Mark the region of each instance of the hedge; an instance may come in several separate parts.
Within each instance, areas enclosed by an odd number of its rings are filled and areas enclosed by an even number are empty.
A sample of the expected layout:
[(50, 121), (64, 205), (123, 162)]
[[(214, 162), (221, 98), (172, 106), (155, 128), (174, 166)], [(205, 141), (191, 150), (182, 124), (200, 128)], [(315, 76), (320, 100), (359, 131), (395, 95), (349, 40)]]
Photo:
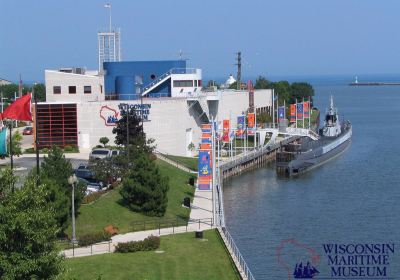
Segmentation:
[(111, 240), (111, 234), (107, 232), (103, 231), (93, 233), (84, 235), (79, 237), (78, 244), (80, 246), (86, 246), (101, 242)]
[(115, 252), (124, 253), (134, 252), (141, 251), (148, 251), (157, 249), (160, 245), (160, 238), (152, 235), (141, 241), (134, 241), (123, 243), (118, 243), (115, 249)]

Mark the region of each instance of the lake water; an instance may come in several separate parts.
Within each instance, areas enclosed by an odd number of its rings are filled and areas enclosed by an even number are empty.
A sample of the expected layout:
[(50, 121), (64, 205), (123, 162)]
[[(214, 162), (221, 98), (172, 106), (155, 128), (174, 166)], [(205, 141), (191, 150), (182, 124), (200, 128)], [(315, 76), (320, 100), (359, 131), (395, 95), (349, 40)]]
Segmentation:
[[(400, 109), (400, 86), (368, 87), (352, 87), (339, 83), (329, 83), (325, 85), (321, 82), (314, 86), (315, 90), (314, 106), (321, 109), (321, 121), (332, 94), (340, 115), (350, 120), (353, 125), (353, 136), (351, 145), (343, 154), (320, 167), (297, 178), (289, 179), (277, 177), (273, 164), (230, 179), (224, 183), (224, 200), (227, 226), (246, 260), (256, 279), (293, 279), (293, 273), (296, 263), (311, 261), (311, 255), (320, 255), (320, 259), (314, 263), (320, 274), (315, 279), (332, 279), (332, 268), (329, 264), (329, 259), (323, 248), (323, 244), (395, 244), (395, 252), (389, 254), (388, 265), (380, 265), (386, 269), (386, 276), (400, 280)], [(365, 278), (358, 275), (355, 279), (383, 279), (382, 277), (374, 278)], [(353, 265), (358, 269), (364, 265)], [(284, 242), (290, 238), (294, 242)]]

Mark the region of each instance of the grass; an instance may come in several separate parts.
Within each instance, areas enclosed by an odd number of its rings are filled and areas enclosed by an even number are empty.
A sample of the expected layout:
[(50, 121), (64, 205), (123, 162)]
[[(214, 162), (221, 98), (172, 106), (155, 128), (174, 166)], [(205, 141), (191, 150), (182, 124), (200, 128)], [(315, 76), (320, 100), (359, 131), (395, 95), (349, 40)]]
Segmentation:
[[(143, 230), (143, 226), (139, 228), (132, 228), (132, 222), (154, 221), (155, 222), (161, 219), (157, 217), (151, 217), (132, 211), (123, 205), (121, 196), (119, 193), (119, 188), (111, 191), (94, 202), (88, 205), (82, 205), (79, 210), (79, 215), (76, 221), (76, 229), (77, 237), (90, 233), (103, 230), (106, 226), (111, 225), (118, 227), (121, 234), (135, 230)], [(184, 208), (181, 205), (184, 197), (189, 196), (192, 200), (194, 193), (194, 188), (187, 185), (190, 174), (159, 160), (156, 161), (162, 175), (169, 177), (168, 206), (163, 219), (172, 219), (176, 220), (177, 217), (184, 219), (188, 218), (190, 214), (190, 209)], [(71, 225), (66, 232), (71, 236)], [(167, 227), (172, 225), (163, 225)], [(156, 223), (154, 223), (153, 228), (155, 227)]]
[(198, 158), (190, 157), (177, 156), (169, 155), (165, 155), (164, 153), (164, 156), (174, 161), (179, 163), (192, 170), (197, 171), (198, 171)]
[(161, 244), (159, 250), (165, 253), (155, 253), (154, 251), (130, 253), (124, 254), (118, 253), (98, 255), (93, 256), (70, 259), (66, 261), (68, 279), (98, 279), (99, 275), (103, 279), (118, 279), (122, 280), (139, 279), (190, 279), (194, 280), (201, 279), (240, 279), (239, 275), (226, 250), (221, 239), (215, 230), (209, 230), (204, 232), (204, 240), (194, 238), (194, 233), (188, 233), (165, 236), (161, 237)]

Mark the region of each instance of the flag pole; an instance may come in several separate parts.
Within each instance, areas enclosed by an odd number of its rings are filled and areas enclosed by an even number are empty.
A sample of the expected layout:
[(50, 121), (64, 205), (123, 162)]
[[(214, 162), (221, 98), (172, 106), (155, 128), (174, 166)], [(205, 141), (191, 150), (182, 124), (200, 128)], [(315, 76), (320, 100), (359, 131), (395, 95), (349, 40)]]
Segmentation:
[[(11, 174), (13, 174), (13, 149), (12, 144), (13, 146), (12, 139), (12, 131), (13, 121), (14, 120), (10, 119), (9, 124), (9, 132), (10, 130), (9, 140), (10, 150), (9, 148), (10, 160), (10, 164)], [(12, 193), (14, 193), (14, 185), (12, 182)]]
[(272, 89), (272, 114), (273, 128), (275, 128), (275, 110), (274, 105), (275, 107), (274, 103), (275, 105), (275, 96), (274, 89)]
[(309, 96), (308, 101), (308, 108), (309, 114), (308, 112), (309, 116), (309, 129), (311, 129), (311, 111), (312, 113), (311, 107), (311, 103), (310, 99), (311, 99)]
[(39, 186), (40, 182), (40, 172), (39, 155), (39, 148), (38, 143), (39, 145), (38, 136), (38, 126), (37, 107), (37, 93), (34, 92), (34, 87), (36, 84), (36, 82), (32, 88), (32, 94), (34, 95), (35, 111), (35, 138), (36, 156), (36, 161), (37, 179), (37, 187)]
[(304, 98), (303, 96), (302, 103), (302, 109), (303, 113), (302, 116), (303, 126), (303, 130), (305, 128), (304, 113)]
[(295, 111), (296, 115), (295, 113), (296, 124), (295, 127), (297, 128), (298, 117), (297, 114), (298, 109), (297, 106), (297, 97), (295, 101), (296, 106), (295, 107)]

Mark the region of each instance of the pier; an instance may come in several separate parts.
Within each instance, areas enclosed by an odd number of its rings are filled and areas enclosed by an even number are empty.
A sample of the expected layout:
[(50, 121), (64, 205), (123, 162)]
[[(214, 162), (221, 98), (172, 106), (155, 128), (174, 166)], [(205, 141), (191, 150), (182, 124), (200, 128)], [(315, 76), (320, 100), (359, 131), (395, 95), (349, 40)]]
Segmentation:
[[(249, 170), (260, 167), (274, 160), (276, 153), (280, 147), (296, 140), (300, 137), (309, 137), (315, 140), (320, 136), (313, 131), (308, 129), (288, 128), (281, 130), (273, 128), (271, 129), (258, 129), (255, 134), (264, 135), (268, 132), (272, 134), (271, 138), (266, 144), (259, 146), (253, 148), (233, 157), (232, 156), (225, 159), (221, 159), (219, 150), (219, 147), (215, 147), (215, 131), (212, 132), (213, 144), (213, 164), (215, 171), (214, 175), (212, 192), (213, 202), (213, 219), (220, 235), (235, 264), (243, 280), (255, 280), (253, 275), (245, 260), (231, 235), (228, 230), (225, 223), (223, 196), (223, 184), (224, 180), (232, 176), (237, 175)], [(278, 134), (284, 135), (287, 137), (279, 141), (276, 141)]]

